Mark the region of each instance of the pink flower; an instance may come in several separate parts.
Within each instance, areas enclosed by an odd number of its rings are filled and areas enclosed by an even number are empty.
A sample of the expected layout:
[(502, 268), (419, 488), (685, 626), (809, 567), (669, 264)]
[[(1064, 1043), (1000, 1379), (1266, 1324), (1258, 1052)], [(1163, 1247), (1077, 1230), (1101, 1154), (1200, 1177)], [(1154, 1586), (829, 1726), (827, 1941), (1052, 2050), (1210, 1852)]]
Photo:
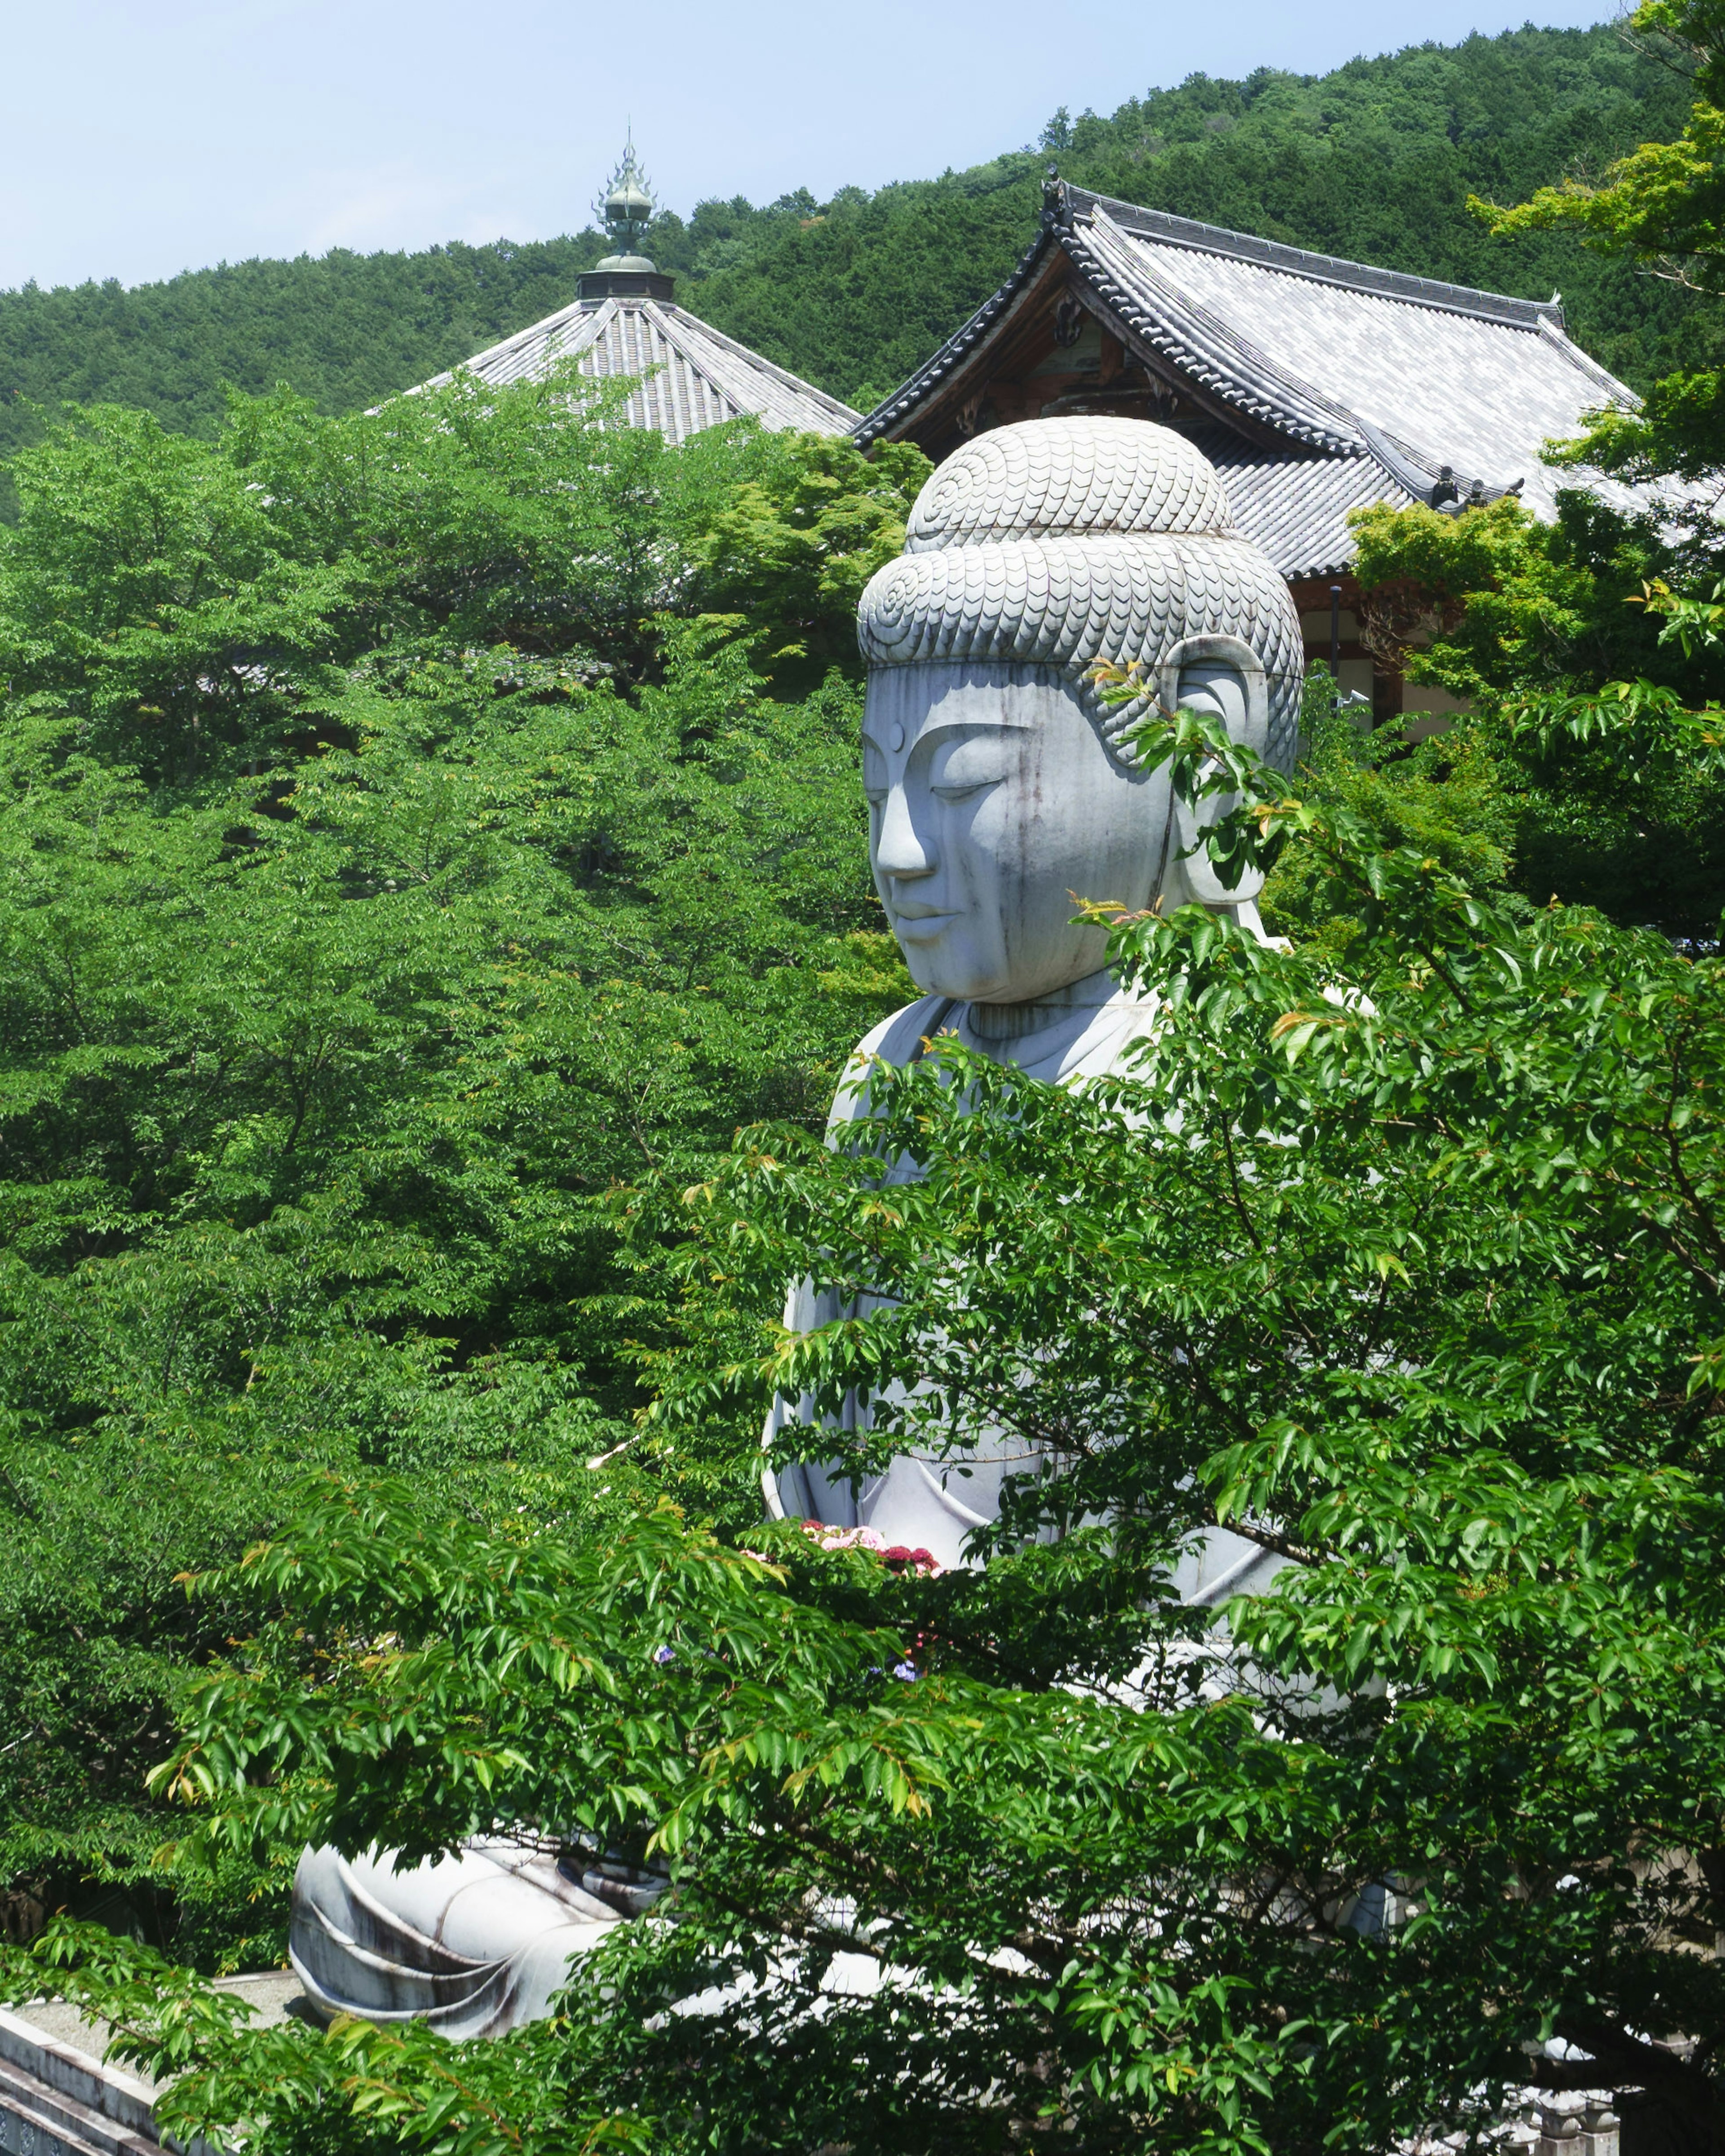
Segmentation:
[(880, 1552), (886, 1550), (885, 1538), (876, 1530), (865, 1527), (846, 1528), (806, 1517), (801, 1523), (802, 1530), (824, 1549), (830, 1550), (859, 1548)]
[(927, 1549), (897, 1544), (889, 1545), (879, 1532), (869, 1527), (844, 1527), (807, 1517), (799, 1523), (803, 1532), (825, 1551), (860, 1548), (880, 1555), (890, 1568), (899, 1572), (910, 1570), (927, 1577), (939, 1576), (945, 1569)]

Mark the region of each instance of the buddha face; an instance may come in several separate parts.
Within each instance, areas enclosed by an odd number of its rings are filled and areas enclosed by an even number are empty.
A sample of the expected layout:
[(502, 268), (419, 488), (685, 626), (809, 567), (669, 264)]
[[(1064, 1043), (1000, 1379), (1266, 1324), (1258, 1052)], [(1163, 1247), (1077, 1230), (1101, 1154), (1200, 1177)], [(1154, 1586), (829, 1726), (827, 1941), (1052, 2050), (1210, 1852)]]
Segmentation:
[(1081, 980), (1106, 963), (1106, 932), (1072, 922), (1080, 898), (1142, 910), (1154, 899), (1168, 829), (1169, 788), (1165, 772), (1147, 776), (1127, 770), (1109, 753), (1070, 685), (1053, 670), (1029, 665), (956, 662), (875, 668), (869, 675), (863, 735), (864, 777), (870, 806), (870, 852), (876, 886), (911, 975), (923, 992), (983, 1003), (1026, 1002)]

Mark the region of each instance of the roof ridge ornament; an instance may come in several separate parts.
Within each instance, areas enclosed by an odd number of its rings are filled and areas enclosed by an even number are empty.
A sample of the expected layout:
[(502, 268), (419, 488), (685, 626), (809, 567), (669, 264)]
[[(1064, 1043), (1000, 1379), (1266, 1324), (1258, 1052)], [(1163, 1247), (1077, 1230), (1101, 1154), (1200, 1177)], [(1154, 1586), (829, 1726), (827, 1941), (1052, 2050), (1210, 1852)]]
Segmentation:
[(1480, 508), (1507, 495), (1519, 496), (1525, 484), (1525, 475), (1503, 486), (1493, 485), (1477, 475), (1461, 475), (1447, 462), (1433, 472), (1371, 423), (1360, 419), (1361, 430), (1373, 457), (1406, 493), (1441, 514), (1455, 517), (1468, 509)]
[(632, 122), (629, 124), (624, 155), (610, 177), (603, 193), (595, 200), (593, 208), (616, 250), (597, 265), (600, 270), (624, 268), (651, 272), (656, 265), (636, 252), (657, 208), (649, 180), (633, 144)]
[(1068, 183), (1060, 176), (1057, 166), (1050, 162), (1043, 185), (1043, 222), (1045, 228), (1064, 226), (1070, 222), (1070, 200)]
[(578, 279), (577, 290), (583, 304), (609, 298), (672, 301), (675, 291), (675, 278), (660, 272), (655, 263), (638, 250), (658, 207), (649, 182), (634, 145), (631, 122), (627, 133), (624, 154), (593, 208), (611, 241), (614, 249)]

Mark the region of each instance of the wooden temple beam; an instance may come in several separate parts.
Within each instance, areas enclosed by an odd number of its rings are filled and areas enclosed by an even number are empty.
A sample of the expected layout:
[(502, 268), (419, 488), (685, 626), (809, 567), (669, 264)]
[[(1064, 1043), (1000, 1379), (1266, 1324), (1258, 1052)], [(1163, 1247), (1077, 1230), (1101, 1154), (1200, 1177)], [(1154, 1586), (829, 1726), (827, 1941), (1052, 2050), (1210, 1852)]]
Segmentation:
[[(1055, 247), (1001, 315), (918, 410), (891, 429), (896, 439), (911, 439), (937, 459), (973, 431), (983, 403), (993, 398), (1000, 424), (1039, 416), (1043, 406), (1063, 394), (1081, 394), (1086, 388), (1117, 389), (1135, 364), (1153, 388), (1179, 398), (1195, 412), (1263, 448), (1286, 449), (1290, 440), (1278, 429), (1238, 408), (1186, 374), (1115, 311), (1060, 248)], [(1032, 372), (1060, 347), (1055, 334), (1055, 311), (1069, 296), (1096, 322), (1101, 336), (1101, 366), (1094, 372), (1074, 368), (1070, 374)]]
[[(1074, 265), (1069, 264), (1068, 288), (1101, 326), (1106, 340), (1113, 339), (1124, 355), (1136, 361), (1155, 383), (1180, 396), (1220, 426), (1261, 447), (1284, 449), (1291, 445), (1291, 437), (1233, 405), (1210, 389), (1194, 380), (1121, 316)], [(1303, 450), (1306, 444), (1293, 444)]]

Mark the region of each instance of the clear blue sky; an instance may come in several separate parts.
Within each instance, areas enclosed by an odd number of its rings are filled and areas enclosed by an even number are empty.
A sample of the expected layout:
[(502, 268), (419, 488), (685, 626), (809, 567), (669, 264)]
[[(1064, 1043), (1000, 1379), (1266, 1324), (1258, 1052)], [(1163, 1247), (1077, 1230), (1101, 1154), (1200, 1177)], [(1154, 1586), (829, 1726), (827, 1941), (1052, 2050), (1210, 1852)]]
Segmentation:
[[(598, 183), (617, 157), (627, 116), (663, 202), (684, 213), (705, 196), (769, 200), (802, 184), (817, 193), (937, 173), (1032, 141), (1057, 105), (1109, 112), (1130, 96), (1199, 71), (1238, 77), (1260, 64), (1319, 74), (1357, 54), (1513, 26), (1524, 13), (1510, 0), (1409, 0), (1389, 8), (1363, 0), (874, 0), (841, 8), (776, 0), (0, 0), (0, 287), (114, 276), (131, 284), (227, 259), (547, 236), (582, 227)], [(1539, 22), (1579, 26), (1613, 13), (1608, 0), (1544, 0)]]

